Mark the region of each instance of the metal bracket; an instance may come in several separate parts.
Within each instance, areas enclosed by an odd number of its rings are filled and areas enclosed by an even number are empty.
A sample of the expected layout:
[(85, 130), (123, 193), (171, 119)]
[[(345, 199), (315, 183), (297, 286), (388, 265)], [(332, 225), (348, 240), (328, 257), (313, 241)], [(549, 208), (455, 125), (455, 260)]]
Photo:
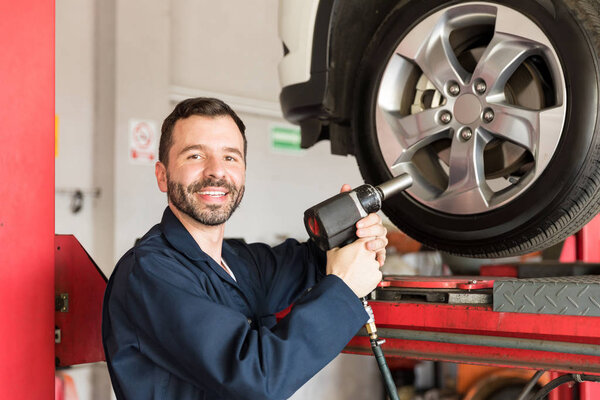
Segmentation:
[(68, 293), (62, 293), (60, 294), (55, 296), (55, 311), (58, 312), (69, 312), (69, 297)]

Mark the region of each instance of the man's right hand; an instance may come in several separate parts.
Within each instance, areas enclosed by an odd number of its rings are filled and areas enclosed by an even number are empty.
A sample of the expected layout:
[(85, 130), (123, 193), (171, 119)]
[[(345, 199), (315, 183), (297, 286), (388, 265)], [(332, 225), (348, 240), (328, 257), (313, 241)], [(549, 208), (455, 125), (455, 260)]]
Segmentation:
[(382, 274), (379, 269), (380, 265), (376, 258), (376, 252), (367, 249), (366, 243), (371, 239), (359, 239), (354, 242), (341, 248), (335, 248), (327, 252), (327, 274), (334, 274), (341, 278), (353, 291), (360, 298), (365, 296), (375, 289), (377, 285), (382, 279)]

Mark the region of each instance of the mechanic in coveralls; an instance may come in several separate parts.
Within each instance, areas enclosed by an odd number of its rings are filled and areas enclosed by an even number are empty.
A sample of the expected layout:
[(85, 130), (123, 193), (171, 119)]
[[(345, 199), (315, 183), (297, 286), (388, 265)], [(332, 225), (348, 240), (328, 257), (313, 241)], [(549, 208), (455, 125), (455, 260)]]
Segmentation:
[[(225, 223), (239, 204), (244, 193), (246, 158), (245, 126), (233, 110), (219, 99), (197, 98), (182, 101), (164, 121), (155, 173), (159, 189), (168, 194), (168, 203), (161, 220), (118, 263), (108, 283), (103, 306), (103, 341), (111, 379), (118, 399), (230, 400), (235, 399), (286, 399), (335, 357), (366, 322), (368, 317), (359, 299), (374, 289), (381, 278), (380, 267), (385, 260), (386, 232), (378, 215), (371, 214), (357, 223), (358, 240), (350, 245), (324, 253), (311, 242), (302, 243), (290, 239), (275, 247), (259, 243), (247, 244), (239, 240), (223, 240)], [(277, 322), (274, 314), (293, 303), (293, 307), (286, 317)]]

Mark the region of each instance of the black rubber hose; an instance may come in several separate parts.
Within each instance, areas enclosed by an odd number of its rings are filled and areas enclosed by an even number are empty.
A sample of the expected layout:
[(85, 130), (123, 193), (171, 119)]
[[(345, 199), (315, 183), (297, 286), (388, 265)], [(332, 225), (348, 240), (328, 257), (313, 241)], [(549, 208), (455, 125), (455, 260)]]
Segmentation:
[(532, 400), (542, 400), (548, 393), (556, 388), (561, 385), (568, 382), (575, 381), (587, 381), (600, 382), (600, 376), (593, 375), (573, 374), (563, 375), (551, 381), (539, 390), (535, 395)]
[(530, 393), (545, 371), (543, 370), (539, 370), (541, 371), (537, 371), (524, 388), (519, 396), (517, 400), (526, 400)]
[(390, 399), (393, 400), (399, 400), (396, 386), (386, 361), (382, 350), (380, 345), (375, 341), (371, 341), (371, 346), (376, 360), (382, 376), (384, 381), (384, 385)]

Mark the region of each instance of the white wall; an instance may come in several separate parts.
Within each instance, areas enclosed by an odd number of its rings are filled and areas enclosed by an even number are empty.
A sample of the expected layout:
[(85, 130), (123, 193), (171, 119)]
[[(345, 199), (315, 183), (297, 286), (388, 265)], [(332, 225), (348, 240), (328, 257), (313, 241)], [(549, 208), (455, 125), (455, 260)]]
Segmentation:
[(116, 0), (115, 79), (115, 145), (114, 149), (115, 165), (114, 221), (115, 225), (114, 237), (115, 249), (113, 261), (117, 260), (128, 248), (132, 247), (135, 239), (141, 237), (150, 227), (159, 222), (165, 200), (163, 195), (156, 188), (153, 165), (142, 166), (132, 164), (129, 160), (129, 119), (147, 119), (160, 123), (170, 108), (168, 97), (169, 83), (170, 14), (169, 2), (162, 0)]
[[(56, 91), (55, 108), (59, 121), (59, 135), (57, 143), (58, 155), (55, 160), (55, 185), (58, 192), (55, 197), (55, 229), (56, 233), (74, 234), (89, 252), (94, 253), (93, 198), (89, 194), (94, 187), (92, 178), (93, 170), (92, 156), (94, 109), (94, 58), (93, 35), (94, 23), (93, 8), (94, 0), (56, 0), (56, 55), (55, 78)], [(75, 214), (70, 211), (72, 189), (82, 189), (86, 194), (81, 211)]]
[(222, 0), (218, 1), (194, 0), (171, 0), (171, 84), (181, 86), (276, 102), (278, 97), (279, 89), (277, 74), (277, 64), (282, 55), (282, 46), (277, 34), (277, 0)]
[[(270, 150), (268, 139), (269, 123), (282, 121), (278, 111), (279, 88), (276, 69), (282, 50), (277, 34), (277, 0), (271, 0), (170, 0), (56, 0), (57, 113), (61, 116), (60, 154), (56, 161), (56, 187), (102, 188), (102, 195), (93, 201), (86, 201), (81, 213), (72, 216), (66, 209), (68, 199), (57, 195), (56, 208), (56, 228), (62, 233), (74, 233), (105, 273), (109, 274), (118, 258), (161, 217), (167, 199), (156, 187), (153, 167), (130, 164), (128, 157), (128, 123), (131, 118), (153, 120), (159, 126), (181, 93), (198, 94), (209, 93), (232, 99), (247, 127), (248, 145), (247, 188), (244, 201), (226, 228), (227, 236), (274, 243), (286, 237), (306, 238), (301, 218), (304, 209), (337, 192), (343, 183), (362, 184), (354, 159), (330, 155), (328, 141), (298, 154), (276, 153)], [(373, 358), (343, 354), (298, 392), (292, 399), (370, 399), (383, 397)], [(94, 393), (88, 398), (107, 399), (111, 395), (102, 390), (101, 378), (88, 379), (84, 377), (99, 375), (77, 371), (83, 381), (81, 394)]]

